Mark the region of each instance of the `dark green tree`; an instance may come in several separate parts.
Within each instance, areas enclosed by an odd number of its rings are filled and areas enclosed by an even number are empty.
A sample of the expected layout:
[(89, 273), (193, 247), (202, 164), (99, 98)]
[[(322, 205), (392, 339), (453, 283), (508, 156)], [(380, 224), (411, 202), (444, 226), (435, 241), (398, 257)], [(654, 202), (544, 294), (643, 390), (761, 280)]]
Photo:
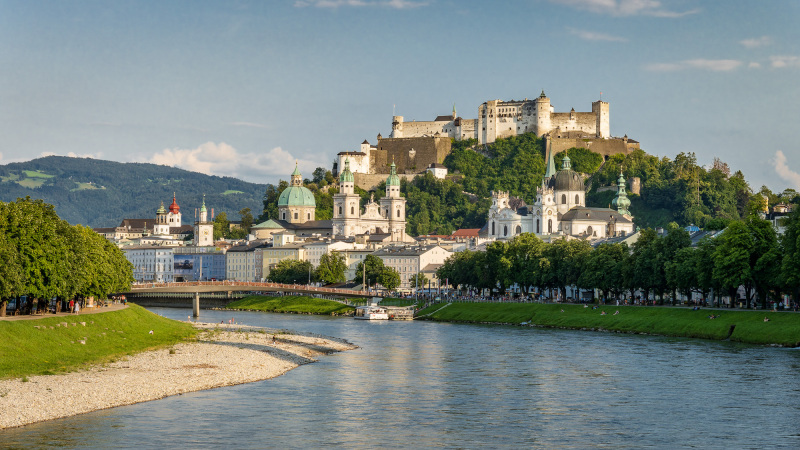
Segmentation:
[(328, 284), (345, 282), (345, 274), (347, 267), (344, 256), (335, 251), (330, 253), (326, 253), (321, 256), (319, 265), (316, 270), (316, 278)]

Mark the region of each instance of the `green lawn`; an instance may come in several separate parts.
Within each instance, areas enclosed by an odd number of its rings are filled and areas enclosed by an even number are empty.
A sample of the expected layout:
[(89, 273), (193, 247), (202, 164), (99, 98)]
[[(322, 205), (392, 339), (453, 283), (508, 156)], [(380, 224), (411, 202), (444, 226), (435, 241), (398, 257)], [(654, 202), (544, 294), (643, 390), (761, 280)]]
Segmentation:
[(88, 190), (92, 190), (105, 189), (105, 187), (99, 187), (95, 185), (92, 183), (76, 182), (77, 186), (76, 188), (69, 190), (73, 192), (75, 191)]
[[(30, 375), (43, 375), (74, 371), (96, 364), (115, 360), (123, 356), (151, 349), (172, 345), (193, 338), (198, 331), (191, 325), (164, 318), (130, 303), (127, 309), (112, 312), (64, 317), (48, 317), (35, 320), (0, 321), (0, 378), (12, 378)], [(68, 326), (59, 325), (66, 322)]]
[(273, 297), (256, 295), (252, 295), (226, 305), (229, 309), (252, 310), (271, 312), (300, 313), (323, 315), (341, 315), (353, 313), (354, 308), (334, 301), (305, 296), (291, 296)]
[(23, 170), (23, 173), (29, 178), (45, 178), (45, 179), (54, 177), (54, 175), (47, 174), (39, 171)]
[[(479, 303), (454, 303), (430, 315), (430, 319), (440, 321), (481, 323), (488, 322), (520, 324), (526, 321), (538, 326), (577, 329), (599, 329), (632, 333), (641, 333), (721, 340), (727, 338), (731, 327), (736, 326), (730, 337), (731, 341), (756, 344), (776, 344), (795, 347), (800, 345), (800, 314), (729, 310), (718, 310), (702, 309), (695, 312), (688, 308), (604, 306), (595, 310), (578, 305)], [(441, 303), (422, 310), (419, 315), (430, 313), (442, 307)], [(717, 319), (708, 319), (710, 314), (719, 315)], [(765, 315), (769, 318), (769, 322), (764, 322)], [(613, 315), (618, 309), (621, 314)], [(607, 315), (600, 315), (603, 310)]]
[(31, 189), (37, 188), (41, 186), (46, 182), (46, 178), (28, 178), (17, 181), (20, 186)]

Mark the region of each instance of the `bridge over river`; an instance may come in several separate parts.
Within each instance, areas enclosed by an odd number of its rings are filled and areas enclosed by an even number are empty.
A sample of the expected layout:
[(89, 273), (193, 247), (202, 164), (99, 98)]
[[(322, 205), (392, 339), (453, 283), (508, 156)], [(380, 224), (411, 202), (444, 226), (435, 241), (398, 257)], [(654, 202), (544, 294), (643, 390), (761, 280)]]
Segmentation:
[(269, 282), (247, 282), (227, 280), (223, 281), (176, 282), (160, 283), (141, 283), (133, 284), (131, 290), (117, 293), (125, 296), (134, 301), (139, 298), (161, 294), (167, 295), (184, 294), (188, 297), (193, 297), (193, 311), (194, 317), (199, 317), (200, 301), (201, 294), (224, 294), (226, 299), (231, 299), (234, 292), (293, 292), (321, 296), (339, 301), (335, 297), (353, 298), (354, 297), (367, 298), (377, 295), (367, 291), (321, 287), (308, 285), (273, 283)]

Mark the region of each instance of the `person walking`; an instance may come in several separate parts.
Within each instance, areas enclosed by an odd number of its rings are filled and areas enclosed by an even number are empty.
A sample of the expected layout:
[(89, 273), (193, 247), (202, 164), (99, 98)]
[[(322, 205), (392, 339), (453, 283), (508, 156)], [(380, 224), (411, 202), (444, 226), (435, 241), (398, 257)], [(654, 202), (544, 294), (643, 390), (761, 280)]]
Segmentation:
[(69, 306), (69, 311), (70, 313), (73, 312), (74, 308), (74, 299), (71, 299), (68, 306)]

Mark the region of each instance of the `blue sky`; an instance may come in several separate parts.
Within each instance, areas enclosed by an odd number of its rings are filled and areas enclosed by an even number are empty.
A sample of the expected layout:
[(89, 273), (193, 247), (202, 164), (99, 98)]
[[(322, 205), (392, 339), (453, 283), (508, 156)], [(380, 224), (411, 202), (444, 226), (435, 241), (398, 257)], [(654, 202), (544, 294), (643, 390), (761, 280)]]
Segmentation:
[(777, 191), (790, 187), (800, 190), (800, 155), (794, 135), (800, 117), (800, 1), (519, 0), (501, 1), (407, 0), (312, 0), (212, 2), (0, 1), (0, 164), (52, 154), (85, 156), (120, 161), (153, 162), (268, 184), (289, 176), (297, 159), (305, 176), (318, 166), (329, 168), (337, 152), (355, 149), (364, 138), (375, 144), (377, 134), (389, 135), (393, 108), (408, 120), (429, 120), (456, 107), (461, 117), (476, 118), (478, 106), (486, 100), (533, 98), (544, 89), (557, 111), (588, 111), (601, 94), (610, 103), (611, 135), (635, 138), (648, 153), (673, 158), (678, 152), (695, 152), (699, 163), (709, 165), (716, 156), (743, 173), (756, 191), (764, 184)]

